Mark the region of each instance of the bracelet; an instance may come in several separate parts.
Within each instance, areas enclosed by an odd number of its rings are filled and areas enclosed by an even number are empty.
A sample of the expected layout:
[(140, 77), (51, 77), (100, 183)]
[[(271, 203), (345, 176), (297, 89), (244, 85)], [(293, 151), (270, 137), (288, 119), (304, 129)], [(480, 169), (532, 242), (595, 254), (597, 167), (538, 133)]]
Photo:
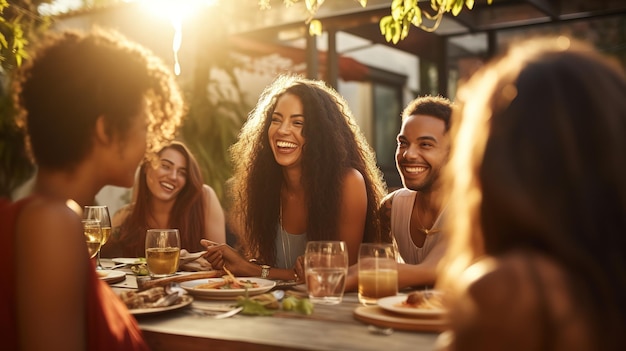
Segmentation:
[(271, 266), (267, 265), (261, 265), (261, 278), (267, 278), (269, 275), (269, 273)]

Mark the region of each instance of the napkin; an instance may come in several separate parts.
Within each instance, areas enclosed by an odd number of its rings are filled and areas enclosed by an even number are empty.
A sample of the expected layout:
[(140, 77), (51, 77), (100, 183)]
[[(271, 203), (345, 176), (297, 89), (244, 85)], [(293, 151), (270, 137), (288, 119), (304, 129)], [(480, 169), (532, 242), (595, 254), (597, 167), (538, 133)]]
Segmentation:
[(204, 257), (200, 257), (196, 258), (192, 256), (199, 254), (200, 253), (190, 253), (185, 249), (180, 249), (179, 268), (180, 271), (207, 271), (212, 270), (212, 266)]

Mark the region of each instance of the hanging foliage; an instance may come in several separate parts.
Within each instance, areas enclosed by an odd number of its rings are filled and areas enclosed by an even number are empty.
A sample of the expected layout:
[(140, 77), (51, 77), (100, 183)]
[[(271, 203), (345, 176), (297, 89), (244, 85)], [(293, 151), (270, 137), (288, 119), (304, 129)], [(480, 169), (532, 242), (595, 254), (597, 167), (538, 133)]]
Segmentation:
[[(430, 3), (433, 13), (428, 12), (423, 10), (418, 6), (419, 0), (393, 0), (391, 4), (391, 14), (382, 18), (379, 22), (381, 34), (385, 37), (386, 41), (396, 44), (407, 37), (412, 25), (428, 32), (434, 32), (439, 26), (445, 13), (450, 13), (455, 16), (461, 12), (464, 6), (471, 10), (474, 5), (474, 0), (431, 0)], [(322, 31), (322, 25), (320, 21), (314, 18), (325, 0), (305, 0), (305, 4), (308, 16), (305, 22), (308, 26), (310, 35), (321, 35)], [(263, 9), (270, 9), (270, 0), (259, 0), (259, 6)], [(301, 0), (284, 0), (284, 6), (289, 7)], [(363, 8), (367, 6), (367, 0), (356, 0)], [(487, 4), (491, 4), (494, 0), (487, 0)], [(425, 17), (429, 22), (424, 22)]]

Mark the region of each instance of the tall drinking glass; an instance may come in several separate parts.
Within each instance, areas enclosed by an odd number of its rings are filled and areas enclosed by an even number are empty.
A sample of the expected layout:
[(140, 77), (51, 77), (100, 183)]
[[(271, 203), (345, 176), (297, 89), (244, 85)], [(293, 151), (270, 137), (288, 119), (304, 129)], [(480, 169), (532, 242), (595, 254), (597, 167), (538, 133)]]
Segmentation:
[(93, 219), (83, 219), (82, 222), (83, 230), (88, 251), (90, 259), (95, 257), (101, 246), (102, 237), (103, 237), (101, 228), (99, 220)]
[(358, 260), (358, 300), (363, 304), (376, 304), (378, 299), (383, 297), (396, 295), (398, 291), (398, 279), (397, 264), (395, 258), (395, 251), (392, 244), (361, 243)]
[(151, 229), (147, 231), (145, 244), (147, 267), (151, 277), (156, 278), (164, 277), (172, 275), (177, 271), (180, 253), (180, 237), (178, 229)]
[(84, 206), (83, 219), (94, 219), (99, 220), (102, 232), (102, 241), (100, 247), (97, 252), (96, 265), (96, 269), (100, 270), (104, 269), (101, 264), (100, 259), (100, 248), (105, 245), (111, 235), (112, 227), (109, 211), (107, 206)]
[(304, 262), (307, 290), (309, 298), (313, 303), (328, 304), (337, 304), (341, 302), (344, 294), (346, 276), (348, 267), (348, 255), (344, 241), (309, 241), (306, 246)]

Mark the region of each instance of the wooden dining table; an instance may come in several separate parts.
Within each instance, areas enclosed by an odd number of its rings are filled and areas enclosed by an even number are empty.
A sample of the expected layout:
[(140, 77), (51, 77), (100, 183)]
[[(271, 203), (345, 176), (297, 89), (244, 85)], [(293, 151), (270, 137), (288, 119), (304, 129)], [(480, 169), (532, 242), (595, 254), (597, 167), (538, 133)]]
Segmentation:
[[(191, 304), (183, 308), (157, 313), (140, 314), (135, 316), (148, 344), (153, 351), (165, 350), (186, 351), (226, 350), (230, 351), (245, 350), (366, 350), (379, 351), (402, 350), (427, 351), (434, 350), (438, 332), (420, 331), (386, 330), (374, 327), (354, 317), (354, 311), (361, 306), (356, 293), (345, 293), (342, 303), (335, 305), (315, 304), (313, 314), (305, 315), (297, 312), (277, 310), (272, 316), (251, 316), (239, 314), (223, 319), (217, 319), (199, 312), (204, 310), (235, 303), (234, 301), (214, 300), (195, 298)], [(128, 270), (124, 280), (110, 284), (116, 293), (137, 289), (136, 277)], [(103, 259), (104, 267), (111, 266), (112, 262)]]

